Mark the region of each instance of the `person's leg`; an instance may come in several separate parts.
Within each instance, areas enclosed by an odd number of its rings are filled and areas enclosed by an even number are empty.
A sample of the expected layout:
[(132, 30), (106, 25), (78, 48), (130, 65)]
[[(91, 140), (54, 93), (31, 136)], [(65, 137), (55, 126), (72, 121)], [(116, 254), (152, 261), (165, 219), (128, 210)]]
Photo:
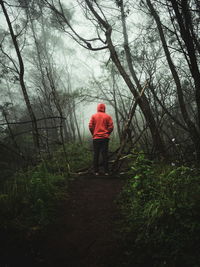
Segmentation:
[(94, 153), (93, 158), (93, 164), (94, 172), (97, 173), (99, 172), (99, 159), (100, 149), (100, 145), (99, 140), (95, 139), (93, 139), (93, 149)]
[(109, 172), (108, 161), (108, 151), (109, 139), (103, 139), (101, 146), (102, 157), (103, 161), (104, 172), (107, 173)]

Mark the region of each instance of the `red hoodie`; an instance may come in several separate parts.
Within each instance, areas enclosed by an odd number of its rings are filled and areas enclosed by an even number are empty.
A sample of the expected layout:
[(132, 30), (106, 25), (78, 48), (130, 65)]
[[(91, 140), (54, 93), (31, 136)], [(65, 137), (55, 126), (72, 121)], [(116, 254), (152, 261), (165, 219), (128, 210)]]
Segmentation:
[(96, 113), (93, 115), (92, 116), (89, 123), (89, 129), (93, 136), (93, 139), (108, 138), (113, 130), (113, 122), (111, 116), (105, 113), (105, 104), (98, 104), (97, 109), (97, 113)]

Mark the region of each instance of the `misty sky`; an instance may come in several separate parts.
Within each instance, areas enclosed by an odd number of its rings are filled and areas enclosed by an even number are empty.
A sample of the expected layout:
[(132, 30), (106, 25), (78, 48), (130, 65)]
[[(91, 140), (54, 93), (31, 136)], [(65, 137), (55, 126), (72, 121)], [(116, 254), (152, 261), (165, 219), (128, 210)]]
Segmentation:
[[(62, 32), (58, 33), (59, 36), (63, 40), (63, 45), (58, 43), (56, 49), (56, 53), (54, 53), (55, 61), (62, 67), (67, 68), (70, 74), (71, 78), (72, 88), (77, 89), (75, 88), (83, 87), (87, 88), (91, 85), (89, 83), (94, 77), (98, 80), (103, 74), (103, 70), (101, 65), (109, 60), (109, 54), (108, 50), (95, 51), (91, 51), (86, 49), (82, 47), (78, 44), (68, 35)], [(77, 33), (82, 37), (86, 39), (91, 39), (97, 37), (95, 28), (93, 24), (85, 18), (83, 11), (80, 7), (77, 1), (69, 1), (67, 6), (70, 12), (74, 13), (73, 14), (71, 23)], [(85, 104), (81, 104), (79, 109), (76, 111), (81, 114), (77, 114), (80, 122), (81, 127), (85, 128), (84, 132), (87, 134), (88, 122), (91, 115), (96, 112), (96, 107), (98, 103), (103, 101), (93, 100), (95, 101)], [(115, 29), (113, 32), (113, 38), (117, 44), (121, 46), (123, 42), (121, 35), (121, 22), (115, 19)], [(132, 26), (138, 21), (138, 15), (135, 10), (134, 13), (130, 14), (128, 18), (128, 23)], [(138, 33), (137, 27), (133, 27), (129, 27), (130, 37), (130, 41), (131, 43)], [(118, 12), (117, 8), (113, 8), (112, 12), (105, 14), (112, 19)], [(4, 30), (7, 26), (4, 18), (0, 12), (1, 26)], [(113, 115), (113, 110), (108, 104), (107, 112)], [(93, 47), (103, 46), (99, 42), (95, 42)], [(100, 36), (105, 40), (105, 35)], [(66, 4), (66, 1), (63, 0), (63, 3)], [(108, 0), (105, 4), (109, 4)], [(58, 40), (59, 43), (59, 37)]]

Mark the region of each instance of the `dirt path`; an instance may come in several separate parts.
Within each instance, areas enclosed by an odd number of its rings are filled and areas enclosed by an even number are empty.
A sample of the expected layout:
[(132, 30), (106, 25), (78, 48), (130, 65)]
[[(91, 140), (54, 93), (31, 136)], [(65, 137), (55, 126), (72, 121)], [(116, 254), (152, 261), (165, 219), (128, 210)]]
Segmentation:
[(56, 229), (50, 234), (46, 240), (43, 240), (41, 247), (41, 252), (42, 259), (41, 266), (50, 267), (56, 266), (61, 267), (111, 267), (122, 266), (121, 259), (121, 254), (120, 241), (116, 239), (115, 230), (115, 222), (119, 216), (116, 205), (114, 202), (124, 183), (124, 181), (110, 177), (86, 177), (82, 178), (79, 178), (71, 183), (69, 199), (63, 211), (63, 215), (56, 225)]

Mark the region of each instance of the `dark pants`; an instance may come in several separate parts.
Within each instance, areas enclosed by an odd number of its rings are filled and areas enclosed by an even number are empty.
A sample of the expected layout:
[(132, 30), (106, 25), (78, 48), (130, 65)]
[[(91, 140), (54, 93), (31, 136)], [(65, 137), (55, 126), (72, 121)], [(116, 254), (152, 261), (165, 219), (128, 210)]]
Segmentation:
[(100, 153), (101, 153), (103, 161), (103, 165), (105, 173), (106, 172), (108, 172), (108, 149), (109, 139), (105, 138), (103, 139), (93, 139), (94, 158), (94, 171), (97, 172), (99, 171), (99, 159)]

